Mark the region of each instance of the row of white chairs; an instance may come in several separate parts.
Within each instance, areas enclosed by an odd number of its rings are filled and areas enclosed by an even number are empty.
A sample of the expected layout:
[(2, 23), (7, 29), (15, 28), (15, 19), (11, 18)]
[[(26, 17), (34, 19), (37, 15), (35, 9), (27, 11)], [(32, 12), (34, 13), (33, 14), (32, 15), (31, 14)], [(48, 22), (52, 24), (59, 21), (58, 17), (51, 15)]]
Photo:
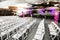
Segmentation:
[[(11, 20), (13, 21), (8, 20), (11, 22), (6, 21), (8, 22), (3, 24), (5, 25), (1, 24), (0, 29), (0, 31), (4, 31), (2, 30), (6, 28), (7, 28), (12, 25), (20, 22), (21, 24), (22, 20), (21, 22), (18, 20)], [(0, 32), (0, 33), (1, 33), (2, 32)]]
[[(49, 24), (48, 25), (50, 32), (50, 33), (52, 40), (53, 40), (58, 36), (60, 35), (58, 35), (60, 31), (60, 30), (59, 26), (54, 22), (52, 22)], [(57, 38), (57, 40), (58, 40), (58, 39)]]
[[(0, 28), (7, 25), (8, 24), (15, 23), (13, 22), (19, 21), (17, 18), (17, 21), (15, 17), (15, 20), (13, 17), (12, 21), (9, 16), (10, 21), (9, 19), (9, 21), (3, 21), (0, 26)], [(25, 20), (21, 18), (20, 17), (20, 21), (21, 21)], [(3, 19), (2, 18), (2, 20), (3, 20)], [(6, 18), (6, 20), (7, 20), (7, 19)]]
[(42, 40), (45, 33), (44, 21), (44, 18), (40, 23), (38, 27), (37, 31), (33, 39), (31, 40)]
[(32, 27), (31, 27), (36, 21), (36, 19), (34, 20), (28, 24), (27, 24), (23, 26), (22, 27), (19, 31), (19, 32), (12, 36), (12, 39), (15, 40), (27, 40), (28, 35), (31, 31)]
[[(7, 17), (3, 17), (1, 18), (6, 18), (6, 19), (3, 20), (6, 20), (8, 19), (8, 23), (6, 24), (7, 23), (3, 23), (7, 25), (5, 26), (2, 25), (4, 24), (1, 24), (0, 29), (0, 39), (3, 40), (10, 40), (12, 36), (16, 33), (18, 33), (16, 32), (20, 29), (18, 28), (22, 28), (20, 27), (26, 23), (31, 22), (29, 21), (33, 21), (33, 19), (31, 18), (24, 18), (12, 17), (13, 18), (9, 17), (8, 18)], [(11, 18), (11, 19), (10, 20), (10, 18)], [(13, 19), (14, 19), (14, 20), (13, 21)], [(6, 21), (4, 21), (4, 22), (5, 22)]]

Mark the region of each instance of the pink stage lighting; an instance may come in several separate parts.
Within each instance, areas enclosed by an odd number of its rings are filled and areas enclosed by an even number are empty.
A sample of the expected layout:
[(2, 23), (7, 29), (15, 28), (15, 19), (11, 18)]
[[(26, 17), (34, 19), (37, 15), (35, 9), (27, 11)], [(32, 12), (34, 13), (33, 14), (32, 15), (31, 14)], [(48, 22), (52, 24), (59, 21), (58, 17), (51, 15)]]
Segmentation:
[(55, 12), (54, 17), (54, 22), (58, 23), (59, 17), (59, 13), (57, 12)]

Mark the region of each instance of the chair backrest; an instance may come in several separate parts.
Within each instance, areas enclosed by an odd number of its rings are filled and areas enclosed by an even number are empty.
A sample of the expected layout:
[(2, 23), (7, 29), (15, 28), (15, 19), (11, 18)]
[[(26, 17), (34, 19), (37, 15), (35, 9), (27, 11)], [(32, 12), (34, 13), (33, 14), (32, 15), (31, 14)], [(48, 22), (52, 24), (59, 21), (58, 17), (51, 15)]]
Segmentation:
[(31, 40), (42, 40), (45, 33), (44, 24), (44, 18), (39, 24), (35, 35), (33, 39)]

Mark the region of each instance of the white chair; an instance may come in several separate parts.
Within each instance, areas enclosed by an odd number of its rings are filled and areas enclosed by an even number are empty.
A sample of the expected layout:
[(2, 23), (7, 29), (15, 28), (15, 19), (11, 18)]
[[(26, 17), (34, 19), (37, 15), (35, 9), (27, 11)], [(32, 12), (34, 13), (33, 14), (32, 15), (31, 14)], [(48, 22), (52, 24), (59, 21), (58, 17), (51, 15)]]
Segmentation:
[[(35, 35), (33, 39), (31, 40), (42, 40), (45, 33), (44, 22), (44, 20), (42, 20), (39, 24)], [(42, 25), (42, 26), (41, 27), (41, 25)]]

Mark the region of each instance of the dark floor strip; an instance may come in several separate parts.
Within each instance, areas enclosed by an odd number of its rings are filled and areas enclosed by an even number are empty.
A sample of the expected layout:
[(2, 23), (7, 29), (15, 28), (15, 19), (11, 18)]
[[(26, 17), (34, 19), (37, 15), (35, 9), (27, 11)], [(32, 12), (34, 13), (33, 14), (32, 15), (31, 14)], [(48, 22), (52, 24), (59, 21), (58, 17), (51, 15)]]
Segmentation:
[(53, 40), (50, 38), (50, 34), (48, 26), (46, 23), (44, 23), (45, 27), (45, 36), (44, 34), (43, 40)]
[(35, 24), (34, 26), (33, 24), (34, 27), (30, 33), (29, 34), (27, 39), (30, 40), (32, 40), (33, 39), (35, 35), (39, 24), (41, 20), (38, 19)]

